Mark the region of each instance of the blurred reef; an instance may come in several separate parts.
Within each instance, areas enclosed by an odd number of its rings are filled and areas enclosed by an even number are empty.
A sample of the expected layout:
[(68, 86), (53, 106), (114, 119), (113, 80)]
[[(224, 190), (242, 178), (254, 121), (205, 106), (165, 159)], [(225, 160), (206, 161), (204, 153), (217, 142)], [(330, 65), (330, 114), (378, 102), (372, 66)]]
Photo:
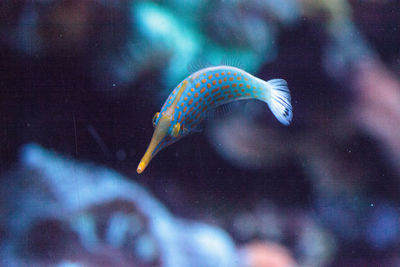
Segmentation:
[(233, 241), (225, 232), (215, 227), (201, 223), (178, 219), (171, 215), (165, 207), (141, 186), (106, 168), (87, 163), (78, 163), (62, 157), (35, 144), (31, 144), (24, 147), (18, 167), (6, 176), (1, 187), (2, 209), (1, 226), (3, 230), (1, 257), (3, 266), (64, 266), (69, 262), (80, 266), (235, 266), (238, 261)]

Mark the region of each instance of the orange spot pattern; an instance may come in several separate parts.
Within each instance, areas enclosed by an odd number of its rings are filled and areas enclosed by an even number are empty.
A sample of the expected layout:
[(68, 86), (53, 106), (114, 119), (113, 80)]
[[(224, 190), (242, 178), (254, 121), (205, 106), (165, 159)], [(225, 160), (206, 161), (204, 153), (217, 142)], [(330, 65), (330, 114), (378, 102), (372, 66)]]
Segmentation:
[[(256, 86), (253, 87), (257, 90), (245, 91), (248, 89), (252, 89), (253, 85), (247, 82), (252, 79), (242, 76), (241, 72), (221, 71), (223, 72), (201, 75), (201, 76), (195, 86), (189, 90), (184, 98), (185, 103), (180, 105), (183, 109), (178, 116), (178, 120), (187, 120), (186, 122), (190, 124), (195, 119), (199, 119), (204, 112), (217, 101), (222, 101), (229, 98), (230, 99), (237, 97), (247, 96), (248, 97), (258, 93)], [(232, 82), (228, 84), (224, 84), (224, 86), (216, 87), (217, 84), (221, 84), (228, 81)], [(234, 83), (235, 80), (240, 81), (247, 81), (242, 83)], [(189, 98), (192, 97), (191, 92), (193, 93), (193, 99)], [(191, 108), (187, 106), (194, 104)], [(202, 88), (200, 84), (205, 84)], [(173, 96), (168, 99), (173, 100)], [(232, 90), (228, 89), (232, 86)], [(194, 88), (201, 88), (197, 90)], [(194, 100), (198, 98), (197, 102)], [(169, 102), (170, 105), (172, 101)]]

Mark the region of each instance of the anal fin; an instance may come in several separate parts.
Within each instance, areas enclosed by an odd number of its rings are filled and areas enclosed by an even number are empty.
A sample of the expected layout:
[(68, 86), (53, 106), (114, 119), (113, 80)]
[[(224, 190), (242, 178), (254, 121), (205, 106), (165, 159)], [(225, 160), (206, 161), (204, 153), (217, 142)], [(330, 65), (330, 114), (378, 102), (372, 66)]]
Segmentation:
[(230, 115), (240, 108), (241, 104), (242, 105), (241, 101), (234, 101), (227, 103), (214, 108), (207, 112), (206, 118), (209, 119), (213, 120), (216, 119), (220, 119)]

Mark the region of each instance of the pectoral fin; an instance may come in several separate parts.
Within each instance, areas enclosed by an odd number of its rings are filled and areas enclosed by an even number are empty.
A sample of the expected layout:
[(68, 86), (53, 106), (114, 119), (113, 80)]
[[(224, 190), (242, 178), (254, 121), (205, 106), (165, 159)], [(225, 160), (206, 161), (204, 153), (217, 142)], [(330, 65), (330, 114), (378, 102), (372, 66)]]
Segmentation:
[(178, 136), (181, 126), (180, 128), (180, 123), (178, 123), (180, 122), (176, 123), (173, 127), (171, 134), (172, 137), (176, 138)]

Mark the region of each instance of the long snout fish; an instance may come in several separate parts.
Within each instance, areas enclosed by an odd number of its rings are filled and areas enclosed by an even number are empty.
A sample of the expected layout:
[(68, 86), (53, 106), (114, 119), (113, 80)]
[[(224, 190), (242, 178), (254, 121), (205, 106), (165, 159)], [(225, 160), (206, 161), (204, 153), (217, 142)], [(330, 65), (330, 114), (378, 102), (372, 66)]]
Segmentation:
[(222, 65), (204, 68), (192, 74), (186, 78), (174, 89), (165, 102), (160, 111), (155, 114), (153, 118), (153, 125), (155, 129), (150, 143), (137, 168), (137, 173), (142, 173), (157, 153), (192, 132), (198, 131), (201, 124), (208, 116), (208, 114), (220, 106), (230, 102), (245, 99), (257, 99), (267, 103), (272, 112), (279, 121), (285, 125), (289, 125), (292, 119), (292, 110), (290, 93), (286, 81), (282, 79), (274, 79), (265, 81), (254, 76), (241, 69), (230, 66)]

